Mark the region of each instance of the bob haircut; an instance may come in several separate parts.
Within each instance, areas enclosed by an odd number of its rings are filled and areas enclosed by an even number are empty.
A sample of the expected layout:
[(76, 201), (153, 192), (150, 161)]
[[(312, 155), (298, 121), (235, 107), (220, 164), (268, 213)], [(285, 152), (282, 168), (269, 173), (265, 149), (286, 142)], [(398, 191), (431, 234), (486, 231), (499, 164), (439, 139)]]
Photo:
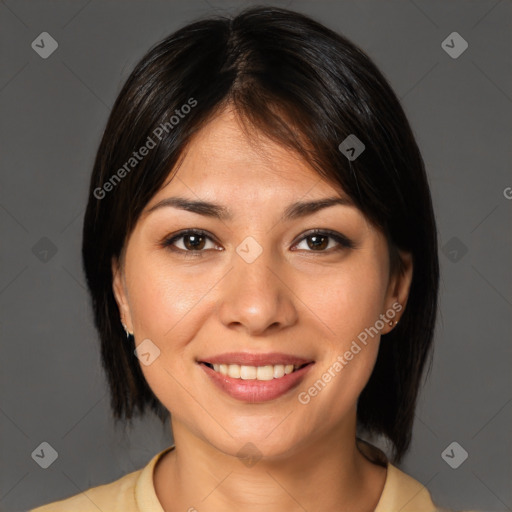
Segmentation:
[[(369, 221), (386, 235), (390, 252), (392, 272), (402, 272), (397, 248), (413, 254), (413, 276), (406, 308), (398, 325), (382, 338), (374, 370), (357, 403), (357, 427), (360, 433), (383, 436), (391, 443), (393, 462), (398, 463), (410, 446), (417, 397), (426, 360), (432, 361), (432, 344), (437, 308), (439, 277), (436, 224), (423, 160), (399, 100), (380, 71), (363, 51), (343, 37), (303, 14), (280, 8), (256, 6), (245, 10), (233, 17), (216, 16), (190, 23), (155, 45), (137, 64), (115, 101), (95, 159), (83, 228), (82, 260), (101, 346), (102, 367), (106, 370), (114, 421), (131, 420), (136, 413), (143, 417), (147, 407), (164, 422), (170, 415), (148, 386), (134, 352), (134, 339), (127, 340), (113, 293), (112, 259), (123, 263), (125, 243), (145, 206), (180, 162), (193, 135), (226, 106), (232, 106), (248, 135), (262, 134), (299, 155), (322, 177), (342, 188)], [(341, 142), (353, 133), (366, 147), (356, 159), (349, 160), (339, 148)], [(145, 157), (134, 154), (145, 145), (149, 149)]]

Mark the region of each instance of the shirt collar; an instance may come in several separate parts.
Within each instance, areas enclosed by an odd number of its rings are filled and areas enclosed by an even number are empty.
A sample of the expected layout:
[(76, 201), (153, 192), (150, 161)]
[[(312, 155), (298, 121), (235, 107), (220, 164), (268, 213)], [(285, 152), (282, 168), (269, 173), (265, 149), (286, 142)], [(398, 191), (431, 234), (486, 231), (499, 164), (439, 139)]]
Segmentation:
[[(372, 462), (387, 467), (387, 472), (384, 487), (380, 498), (374, 512), (433, 512), (437, 510), (431, 498), (429, 491), (419, 482), (390, 463), (384, 452), (375, 446), (359, 438), (355, 438), (357, 446), (364, 456)], [(142, 470), (135, 485), (135, 498), (139, 512), (164, 512), (155, 490), (153, 479), (154, 469), (158, 460), (176, 446), (172, 445), (154, 456)]]

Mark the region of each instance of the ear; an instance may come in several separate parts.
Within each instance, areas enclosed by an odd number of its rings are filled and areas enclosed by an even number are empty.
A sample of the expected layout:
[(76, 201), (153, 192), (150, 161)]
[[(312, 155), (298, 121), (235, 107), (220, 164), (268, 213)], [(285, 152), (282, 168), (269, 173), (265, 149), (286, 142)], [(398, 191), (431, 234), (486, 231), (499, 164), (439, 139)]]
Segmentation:
[(128, 299), (127, 297), (126, 286), (123, 269), (116, 257), (112, 258), (113, 291), (120, 315), (120, 321), (125, 325), (129, 332), (133, 333), (133, 326)]
[[(398, 251), (399, 262), (396, 269), (390, 278), (384, 305), (385, 309), (384, 313), (389, 310), (395, 311), (396, 315), (390, 321), (398, 322), (405, 310), (409, 294), (413, 273), (413, 259), (411, 253), (404, 251)], [(392, 327), (387, 321), (381, 332), (385, 334), (391, 331), (396, 326), (395, 322)]]

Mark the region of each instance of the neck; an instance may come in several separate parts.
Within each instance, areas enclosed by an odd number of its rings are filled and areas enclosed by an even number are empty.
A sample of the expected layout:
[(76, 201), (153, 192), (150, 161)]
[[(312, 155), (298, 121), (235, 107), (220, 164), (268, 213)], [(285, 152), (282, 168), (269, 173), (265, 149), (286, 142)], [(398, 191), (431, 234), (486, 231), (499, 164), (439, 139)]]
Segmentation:
[(323, 434), (311, 442), (274, 457), (268, 458), (255, 452), (253, 458), (239, 458), (235, 455), (228, 454), (195, 435), (184, 425), (173, 419), (172, 427), (176, 447), (159, 460), (154, 475), (156, 493), (165, 511), (180, 510), (208, 512), (222, 510), (226, 512), (243, 510), (248, 512), (264, 510), (270, 512), (286, 510), (291, 512), (309, 510), (374, 511), (383, 489), (387, 469), (372, 463), (357, 449), (355, 437), (355, 424), (342, 435), (339, 430)]

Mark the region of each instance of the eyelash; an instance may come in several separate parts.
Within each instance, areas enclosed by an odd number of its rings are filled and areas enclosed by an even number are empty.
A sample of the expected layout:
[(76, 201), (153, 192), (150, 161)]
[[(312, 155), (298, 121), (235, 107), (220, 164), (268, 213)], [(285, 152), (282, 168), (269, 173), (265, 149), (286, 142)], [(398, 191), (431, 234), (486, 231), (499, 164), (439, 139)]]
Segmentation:
[[(320, 253), (325, 253), (329, 254), (340, 251), (344, 249), (351, 249), (355, 248), (355, 243), (342, 234), (329, 230), (314, 229), (307, 232), (295, 245), (312, 236), (322, 236), (330, 238), (337, 242), (339, 246), (325, 250), (308, 250), (305, 252)], [(194, 235), (206, 237), (206, 238), (215, 243), (214, 239), (205, 231), (197, 229), (186, 229), (165, 239), (164, 239), (161, 246), (177, 253), (181, 253), (186, 257), (201, 257), (206, 251), (205, 249), (197, 250), (188, 250), (176, 248), (173, 244), (178, 240), (188, 235)]]

